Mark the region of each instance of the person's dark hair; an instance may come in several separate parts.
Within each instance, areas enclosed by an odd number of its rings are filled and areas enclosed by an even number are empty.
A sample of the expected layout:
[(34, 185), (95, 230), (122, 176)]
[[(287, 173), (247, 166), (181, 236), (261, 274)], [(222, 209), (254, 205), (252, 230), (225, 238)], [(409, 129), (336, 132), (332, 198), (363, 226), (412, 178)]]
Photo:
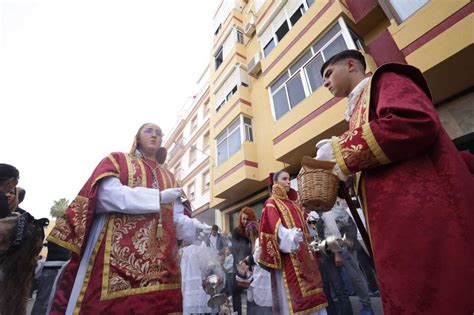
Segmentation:
[(364, 57), (360, 51), (356, 50), (345, 50), (333, 56), (324, 63), (321, 68), (320, 72), (321, 76), (323, 76), (325, 69), (330, 65), (335, 64), (341, 61), (348, 59), (354, 59), (359, 62), (362, 67), (364, 72), (365, 72), (366, 68), (366, 62)]
[(25, 189), (20, 187), (17, 187), (18, 198), (18, 202), (19, 204), (24, 200), (26, 193)]
[(212, 230), (217, 231), (218, 231), (219, 227), (217, 225), (213, 225), (212, 228)]
[(0, 163), (0, 184), (2, 184), (7, 180), (13, 178), (17, 178), (19, 177), (19, 173), (18, 169), (13, 166), (8, 164)]
[[(35, 222), (27, 222), (22, 230), (21, 237), (21, 244), (14, 250), (9, 249), (14, 246), (11, 245), (7, 252), (0, 254), (0, 269), (2, 270), (4, 277), (0, 283), (0, 311), (3, 314), (26, 314), (27, 301), (34, 275), (38, 255), (42, 249), (44, 236), (44, 226)], [(12, 236), (3, 239), (8, 240), (15, 236), (19, 236), (16, 221), (20, 220), (20, 217), (13, 221), (3, 221), (4, 226), (9, 224), (7, 229), (4, 228), (1, 233), (8, 234)], [(14, 228), (11, 227), (11, 223), (15, 224)], [(30, 215), (21, 215), (25, 217)]]

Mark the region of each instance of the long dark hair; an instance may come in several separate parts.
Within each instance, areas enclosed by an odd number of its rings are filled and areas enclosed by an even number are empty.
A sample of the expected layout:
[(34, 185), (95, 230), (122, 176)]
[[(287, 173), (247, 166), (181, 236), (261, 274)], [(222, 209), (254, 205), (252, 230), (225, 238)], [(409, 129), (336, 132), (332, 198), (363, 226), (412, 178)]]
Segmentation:
[[(3, 278), (0, 282), (0, 314), (26, 314), (26, 307), (28, 298), (31, 288), (37, 262), (37, 257), (43, 246), (44, 233), (44, 229), (42, 225), (31, 222), (27, 222), (23, 231), (21, 244), (16, 250), (9, 250), (0, 256), (0, 269), (3, 274)], [(14, 229), (8, 229), (11, 231)]]

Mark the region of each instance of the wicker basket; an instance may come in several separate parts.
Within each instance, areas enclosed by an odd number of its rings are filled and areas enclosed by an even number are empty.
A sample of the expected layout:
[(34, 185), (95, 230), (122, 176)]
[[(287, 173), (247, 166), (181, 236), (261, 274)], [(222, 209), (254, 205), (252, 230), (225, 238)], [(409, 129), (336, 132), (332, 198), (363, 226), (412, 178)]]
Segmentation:
[(334, 205), (336, 201), (339, 184), (337, 176), (331, 173), (330, 168), (331, 170), (335, 163), (324, 161), (317, 161), (308, 157), (304, 157), (302, 163), (302, 167), (297, 177), (298, 189), (299, 197), (302, 204), (308, 211), (329, 211)]

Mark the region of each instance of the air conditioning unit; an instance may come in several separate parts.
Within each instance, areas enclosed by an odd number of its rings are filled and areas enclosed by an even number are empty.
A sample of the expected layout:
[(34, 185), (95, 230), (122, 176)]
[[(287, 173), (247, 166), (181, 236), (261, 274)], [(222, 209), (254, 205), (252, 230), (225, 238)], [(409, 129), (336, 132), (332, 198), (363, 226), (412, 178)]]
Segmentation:
[(248, 74), (256, 78), (258, 77), (258, 74), (261, 70), (261, 54), (259, 51), (251, 60), (248, 64), (247, 66), (248, 72)]
[(256, 29), (255, 26), (255, 18), (252, 16), (246, 23), (244, 26), (244, 32), (247, 37), (251, 38), (253, 34), (254, 34)]

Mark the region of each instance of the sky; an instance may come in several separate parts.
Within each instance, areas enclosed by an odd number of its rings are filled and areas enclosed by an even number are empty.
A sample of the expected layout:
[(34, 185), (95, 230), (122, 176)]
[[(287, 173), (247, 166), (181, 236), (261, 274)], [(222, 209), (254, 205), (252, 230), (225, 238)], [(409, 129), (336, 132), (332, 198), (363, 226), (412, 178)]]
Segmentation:
[(20, 171), (19, 186), (26, 189), (26, 198), (20, 206), (36, 217), (47, 217), (54, 201), (64, 197), (72, 201), (102, 158), (115, 151), (128, 151), (139, 126), (146, 122), (154, 122), (161, 126), (165, 134), (169, 134), (182, 107), (197, 90), (196, 82), (209, 62), (212, 36), (212, 18), (219, 2), (213, 0), (200, 1), (116, 0), (48, 0), (26, 1), (0, 0), (0, 163), (14, 164)]

